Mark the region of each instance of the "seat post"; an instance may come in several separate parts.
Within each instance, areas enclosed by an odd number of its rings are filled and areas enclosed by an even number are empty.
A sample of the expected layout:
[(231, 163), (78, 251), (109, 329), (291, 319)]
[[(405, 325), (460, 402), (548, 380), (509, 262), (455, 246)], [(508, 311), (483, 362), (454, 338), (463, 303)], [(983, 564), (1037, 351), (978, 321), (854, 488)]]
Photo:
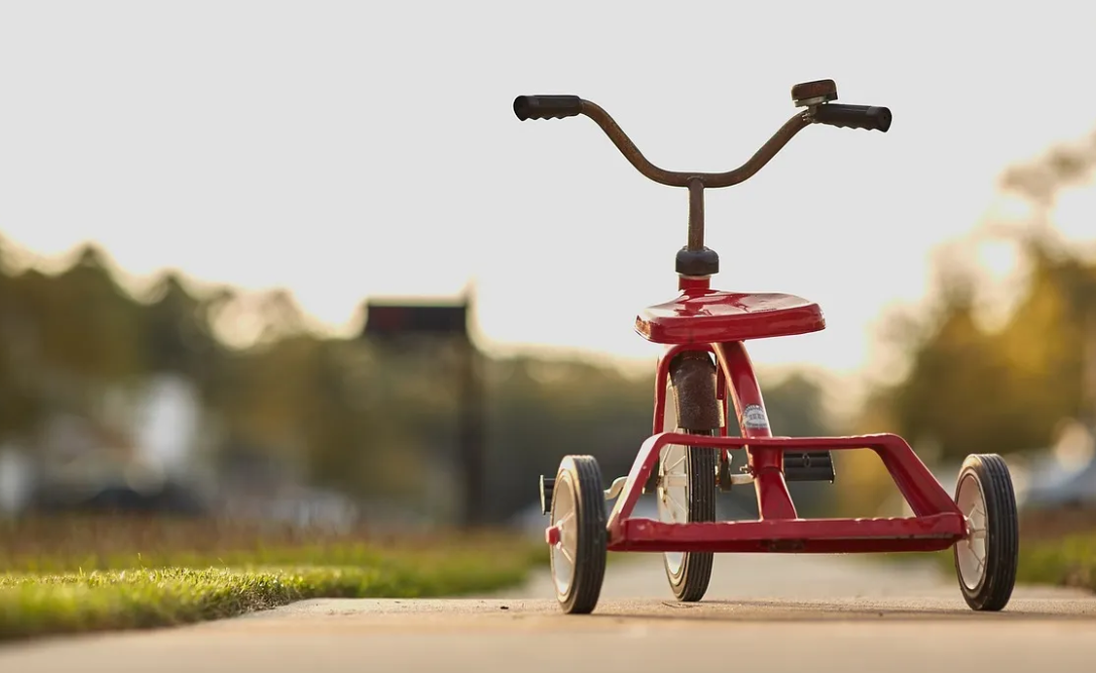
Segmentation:
[(718, 272), (718, 254), (704, 246), (704, 183), (700, 177), (693, 177), (688, 181), (689, 201), (689, 212), (687, 246), (678, 251), (676, 258), (676, 272), (683, 278), (706, 278)]

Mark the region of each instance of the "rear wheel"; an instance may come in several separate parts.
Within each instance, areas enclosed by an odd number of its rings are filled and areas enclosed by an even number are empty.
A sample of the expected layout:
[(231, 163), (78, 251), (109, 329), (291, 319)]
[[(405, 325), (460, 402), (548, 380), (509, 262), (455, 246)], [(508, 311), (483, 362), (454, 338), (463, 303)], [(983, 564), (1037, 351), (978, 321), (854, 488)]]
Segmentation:
[(550, 516), (551, 526), (558, 528), (558, 538), (551, 547), (551, 574), (556, 590), (557, 600), (565, 613), (584, 614), (592, 612), (598, 601), (604, 577), (607, 549), (607, 537), (605, 500), (600, 469), (593, 456), (567, 456), (562, 461), (553, 486)]
[(954, 545), (955, 566), (961, 591), (968, 605), (977, 611), (1000, 611), (1009, 601), (1016, 581), (1019, 551), (1018, 518), (1013, 485), (1007, 465), (998, 454), (976, 454), (966, 457), (957, 480), (955, 502), (968, 520), (969, 536)]
[[(718, 452), (714, 449), (695, 446), (667, 445), (661, 450), (657, 494), (660, 521), (670, 523), (714, 522), (716, 518), (716, 476)], [(672, 365), (667, 387), (663, 428), (668, 431), (711, 436), (717, 432), (720, 413), (715, 394), (715, 368), (707, 354), (689, 352), (678, 358)], [(714, 557), (711, 552), (664, 552), (664, 563), (668, 581), (675, 596), (679, 601), (694, 602), (702, 599), (710, 583)]]

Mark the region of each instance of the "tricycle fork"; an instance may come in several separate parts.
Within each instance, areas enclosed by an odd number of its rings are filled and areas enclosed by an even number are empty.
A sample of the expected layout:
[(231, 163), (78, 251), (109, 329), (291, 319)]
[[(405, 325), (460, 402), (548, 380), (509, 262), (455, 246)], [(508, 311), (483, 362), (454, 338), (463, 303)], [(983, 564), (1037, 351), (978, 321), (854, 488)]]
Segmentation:
[[(688, 351), (702, 351), (714, 354), (718, 363), (716, 392), (724, 416), (719, 435), (726, 438), (730, 422), (730, 408), (733, 404), (741, 435), (745, 438), (758, 438), (771, 437), (763, 397), (750, 360), (742, 342), (707, 344), (680, 344), (667, 347), (658, 362), (656, 376), (653, 433), (674, 432), (676, 428), (665, 428), (663, 423), (667, 401), (666, 390), (671, 362), (678, 354)], [(754, 481), (760, 515), (762, 519), (795, 519), (797, 514), (783, 474), (783, 451), (766, 448), (753, 448), (746, 446), (749, 476), (741, 481)], [(730, 461), (728, 448), (720, 446), (720, 465), (725, 468)], [(658, 473), (653, 471), (642, 487), (644, 492), (651, 490)], [(729, 469), (721, 469), (721, 481), (739, 481), (729, 474)]]
[[(654, 408), (652, 427), (653, 435), (666, 431), (676, 431), (676, 428), (666, 428), (664, 423), (667, 406), (670, 402), (667, 396), (671, 365), (676, 357), (687, 352), (705, 352), (714, 355), (714, 348), (709, 344), (678, 344), (666, 346), (656, 365)], [(722, 371), (717, 366), (715, 393), (718, 406), (719, 421), (718, 436), (726, 436), (729, 425), (729, 413), (725, 381)], [(752, 482), (752, 475), (730, 475), (729, 468), (730, 462), (729, 449), (719, 449), (719, 486), (725, 490), (729, 489), (732, 483), (740, 484)], [(656, 471), (643, 486), (643, 493), (653, 491), (657, 485), (658, 476)], [(614, 483), (613, 498), (621, 491), (616, 486), (619, 479)]]
[[(670, 367), (675, 357), (684, 352), (702, 352), (713, 353), (713, 347), (708, 344), (676, 344), (666, 348), (657, 363), (655, 386), (655, 400), (653, 422), (653, 435), (661, 432), (674, 430), (674, 428), (667, 429), (663, 427), (664, 423), (667, 401), (666, 390), (670, 375)], [(725, 418), (722, 424), (725, 433), (726, 422)]]

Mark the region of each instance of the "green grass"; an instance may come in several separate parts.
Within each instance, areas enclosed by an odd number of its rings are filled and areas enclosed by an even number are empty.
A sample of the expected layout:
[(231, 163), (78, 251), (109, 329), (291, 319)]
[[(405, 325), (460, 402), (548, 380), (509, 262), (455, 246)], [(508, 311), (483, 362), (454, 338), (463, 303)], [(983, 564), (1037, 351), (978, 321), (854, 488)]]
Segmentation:
[(406, 598), (455, 595), (499, 589), (522, 581), (528, 568), (517, 563), (498, 565), (486, 563), (460, 566), (441, 564), (427, 568), (402, 566), (398, 568), (313, 566), (297, 568), (207, 569), (174, 568), (142, 569), (49, 575), (0, 575), (0, 640), (57, 633), (166, 626), (234, 616), (313, 597), (373, 597)]
[(1073, 534), (1059, 540), (1036, 540), (1026, 544), (1022, 540), (1018, 580), (1027, 583), (1076, 587), (1096, 592), (1096, 533)]
[(0, 606), (0, 640), (73, 632), (168, 626), (233, 616), (313, 597), (381, 597), (402, 598), (447, 596), (494, 591), (521, 583), (532, 569), (546, 565), (544, 544), (497, 534), (381, 537), (362, 530), (342, 533), (258, 528), (231, 523), (132, 519), (67, 519), (7, 522), (0, 525)]
[[(1017, 579), (1018, 583), (1072, 587), (1096, 592), (1096, 533), (1079, 533), (1056, 539), (1039, 538), (1035, 539), (1021, 539), (1021, 545)], [(953, 551), (949, 550), (927, 554), (890, 554), (878, 555), (881, 560), (893, 563), (902, 563), (930, 559), (943, 575), (951, 576), (955, 574)]]

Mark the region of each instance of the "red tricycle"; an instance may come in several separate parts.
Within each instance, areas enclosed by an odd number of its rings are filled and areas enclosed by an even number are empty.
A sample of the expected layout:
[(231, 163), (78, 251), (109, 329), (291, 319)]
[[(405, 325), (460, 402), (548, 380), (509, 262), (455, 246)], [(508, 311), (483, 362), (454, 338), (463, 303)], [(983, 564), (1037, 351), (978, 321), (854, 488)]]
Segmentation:
[[(541, 505), (550, 522), (546, 532), (558, 602), (566, 613), (591, 613), (599, 602), (608, 551), (662, 552), (670, 587), (679, 601), (699, 601), (708, 589), (715, 553), (744, 552), (801, 553), (844, 553), (938, 551), (952, 547), (961, 593), (973, 610), (1001, 610), (1008, 602), (1015, 584), (1018, 559), (1018, 520), (1013, 483), (1006, 463), (998, 454), (970, 454), (961, 467), (953, 500), (904, 439), (894, 434), (829, 437), (773, 437), (754, 369), (743, 343), (748, 340), (810, 333), (824, 329), (826, 323), (818, 304), (790, 294), (729, 292), (712, 289), (709, 278), (719, 271), (718, 255), (704, 244), (704, 189), (737, 185), (757, 173), (799, 131), (812, 124), (887, 132), (892, 114), (884, 107), (838, 104), (835, 82), (823, 80), (794, 85), (790, 94), (798, 111), (744, 165), (725, 173), (671, 172), (652, 165), (602, 107), (573, 95), (517, 96), (512, 107), (519, 120), (587, 116), (595, 122), (636, 169), (652, 181), (689, 190), (688, 242), (677, 254), (678, 297), (644, 309), (635, 320), (635, 330), (647, 340), (665, 346), (656, 368), (653, 433), (642, 445), (630, 471), (605, 490), (597, 460), (589, 455), (566, 455), (554, 478), (541, 477)], [(833, 450), (870, 449), (879, 456), (914, 515), (900, 518), (801, 518), (797, 513), (787, 483), (795, 481), (834, 481)], [(751, 482), (756, 489), (758, 520), (716, 521), (716, 493)], [(631, 516), (641, 494), (656, 493), (659, 520)], [(746, 465), (733, 474), (731, 450), (744, 450)], [(740, 432), (738, 437), (727, 435), (732, 405)], [(606, 502), (617, 499), (609, 513)]]

